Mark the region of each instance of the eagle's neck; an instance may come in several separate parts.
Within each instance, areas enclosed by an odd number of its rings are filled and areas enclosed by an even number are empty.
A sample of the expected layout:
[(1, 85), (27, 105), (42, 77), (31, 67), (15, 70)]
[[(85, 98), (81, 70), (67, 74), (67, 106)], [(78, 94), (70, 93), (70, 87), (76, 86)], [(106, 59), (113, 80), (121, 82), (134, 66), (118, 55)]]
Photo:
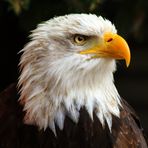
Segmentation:
[[(113, 82), (113, 72), (115, 69), (115, 61), (109, 60), (103, 60), (99, 62), (95, 60), (91, 64), (90, 62), (91, 68), (86, 69), (89, 67), (88, 63), (83, 63), (85, 64), (80, 66), (76, 65), (70, 67), (76, 59), (70, 63), (66, 59), (62, 68), (58, 69), (58, 65), (62, 62), (52, 63), (49, 68), (45, 68), (41, 73), (42, 67), (36, 70), (35, 74), (32, 69), (27, 69), (28, 65), (24, 65), (24, 69), (27, 68), (22, 73), (20, 80), (20, 84), (22, 85), (22, 90), (20, 100), (23, 103), (26, 114), (25, 119), (26, 123), (38, 125), (39, 128), (47, 129), (48, 125), (55, 134), (55, 124), (57, 124), (60, 129), (63, 129), (64, 122), (65, 116), (69, 116), (73, 121), (77, 123), (79, 119), (79, 112), (81, 107), (85, 107), (89, 114), (93, 120), (93, 114), (94, 112), (104, 127), (105, 119), (111, 131), (112, 121), (112, 115), (119, 116), (120, 112), (119, 110), (120, 102), (120, 98), (116, 89)], [(28, 75), (27, 70), (30, 74), (30, 76), (26, 76)], [(103, 65), (100, 68), (99, 65)], [(29, 79), (24, 79), (27, 77)]]

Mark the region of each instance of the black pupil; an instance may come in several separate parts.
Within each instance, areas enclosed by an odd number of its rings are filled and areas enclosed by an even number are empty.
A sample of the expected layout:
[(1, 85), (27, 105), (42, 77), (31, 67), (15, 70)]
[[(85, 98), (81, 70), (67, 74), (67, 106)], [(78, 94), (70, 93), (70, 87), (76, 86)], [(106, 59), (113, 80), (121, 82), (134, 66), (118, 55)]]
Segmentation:
[(83, 41), (84, 38), (80, 36), (78, 37), (78, 41)]

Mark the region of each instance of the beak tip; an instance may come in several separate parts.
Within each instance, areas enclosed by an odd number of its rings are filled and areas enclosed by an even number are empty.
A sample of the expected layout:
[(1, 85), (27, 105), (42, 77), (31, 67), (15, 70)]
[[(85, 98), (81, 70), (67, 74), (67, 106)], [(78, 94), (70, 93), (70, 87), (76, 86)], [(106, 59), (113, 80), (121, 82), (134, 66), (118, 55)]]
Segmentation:
[(126, 67), (128, 68), (130, 63), (127, 63), (126, 61)]
[(124, 55), (123, 53), (124, 57), (126, 63), (126, 66), (129, 67), (131, 59), (131, 55), (129, 47), (127, 43), (125, 41), (126, 45), (125, 47), (127, 48), (124, 48)]
[(130, 63), (130, 58), (126, 59), (125, 58), (126, 66), (127, 67), (129, 67)]

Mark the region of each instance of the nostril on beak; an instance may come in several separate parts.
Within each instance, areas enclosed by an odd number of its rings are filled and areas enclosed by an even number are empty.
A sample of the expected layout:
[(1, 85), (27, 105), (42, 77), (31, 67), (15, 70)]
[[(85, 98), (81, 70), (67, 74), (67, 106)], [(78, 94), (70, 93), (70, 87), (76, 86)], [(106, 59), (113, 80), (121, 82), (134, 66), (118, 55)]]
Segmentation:
[(110, 42), (114, 39), (112, 38), (110, 38), (106, 41), (109, 42)]

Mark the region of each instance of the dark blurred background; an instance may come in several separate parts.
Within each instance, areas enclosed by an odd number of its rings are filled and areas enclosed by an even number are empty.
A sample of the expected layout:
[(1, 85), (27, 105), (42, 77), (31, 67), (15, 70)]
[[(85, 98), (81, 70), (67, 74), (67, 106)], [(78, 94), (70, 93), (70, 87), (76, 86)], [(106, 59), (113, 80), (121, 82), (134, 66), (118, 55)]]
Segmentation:
[(115, 25), (118, 30), (118, 34), (122, 35), (127, 41), (130, 47), (132, 56), (131, 63), (128, 70), (122, 62), (118, 62), (118, 70), (115, 74), (115, 82), (119, 92), (121, 96), (127, 100), (134, 108), (141, 119), (142, 125), (148, 134), (148, 67), (148, 4), (148, 0), (85, 0), (0, 0), (0, 66), (0, 92), (11, 83), (17, 80), (19, 74), (18, 69), (18, 64), (20, 56), (18, 53), (29, 40), (28, 36), (31, 30), (35, 28), (37, 24), (47, 20), (52, 17), (66, 14), (71, 13), (94, 13), (102, 16), (112, 21)]

